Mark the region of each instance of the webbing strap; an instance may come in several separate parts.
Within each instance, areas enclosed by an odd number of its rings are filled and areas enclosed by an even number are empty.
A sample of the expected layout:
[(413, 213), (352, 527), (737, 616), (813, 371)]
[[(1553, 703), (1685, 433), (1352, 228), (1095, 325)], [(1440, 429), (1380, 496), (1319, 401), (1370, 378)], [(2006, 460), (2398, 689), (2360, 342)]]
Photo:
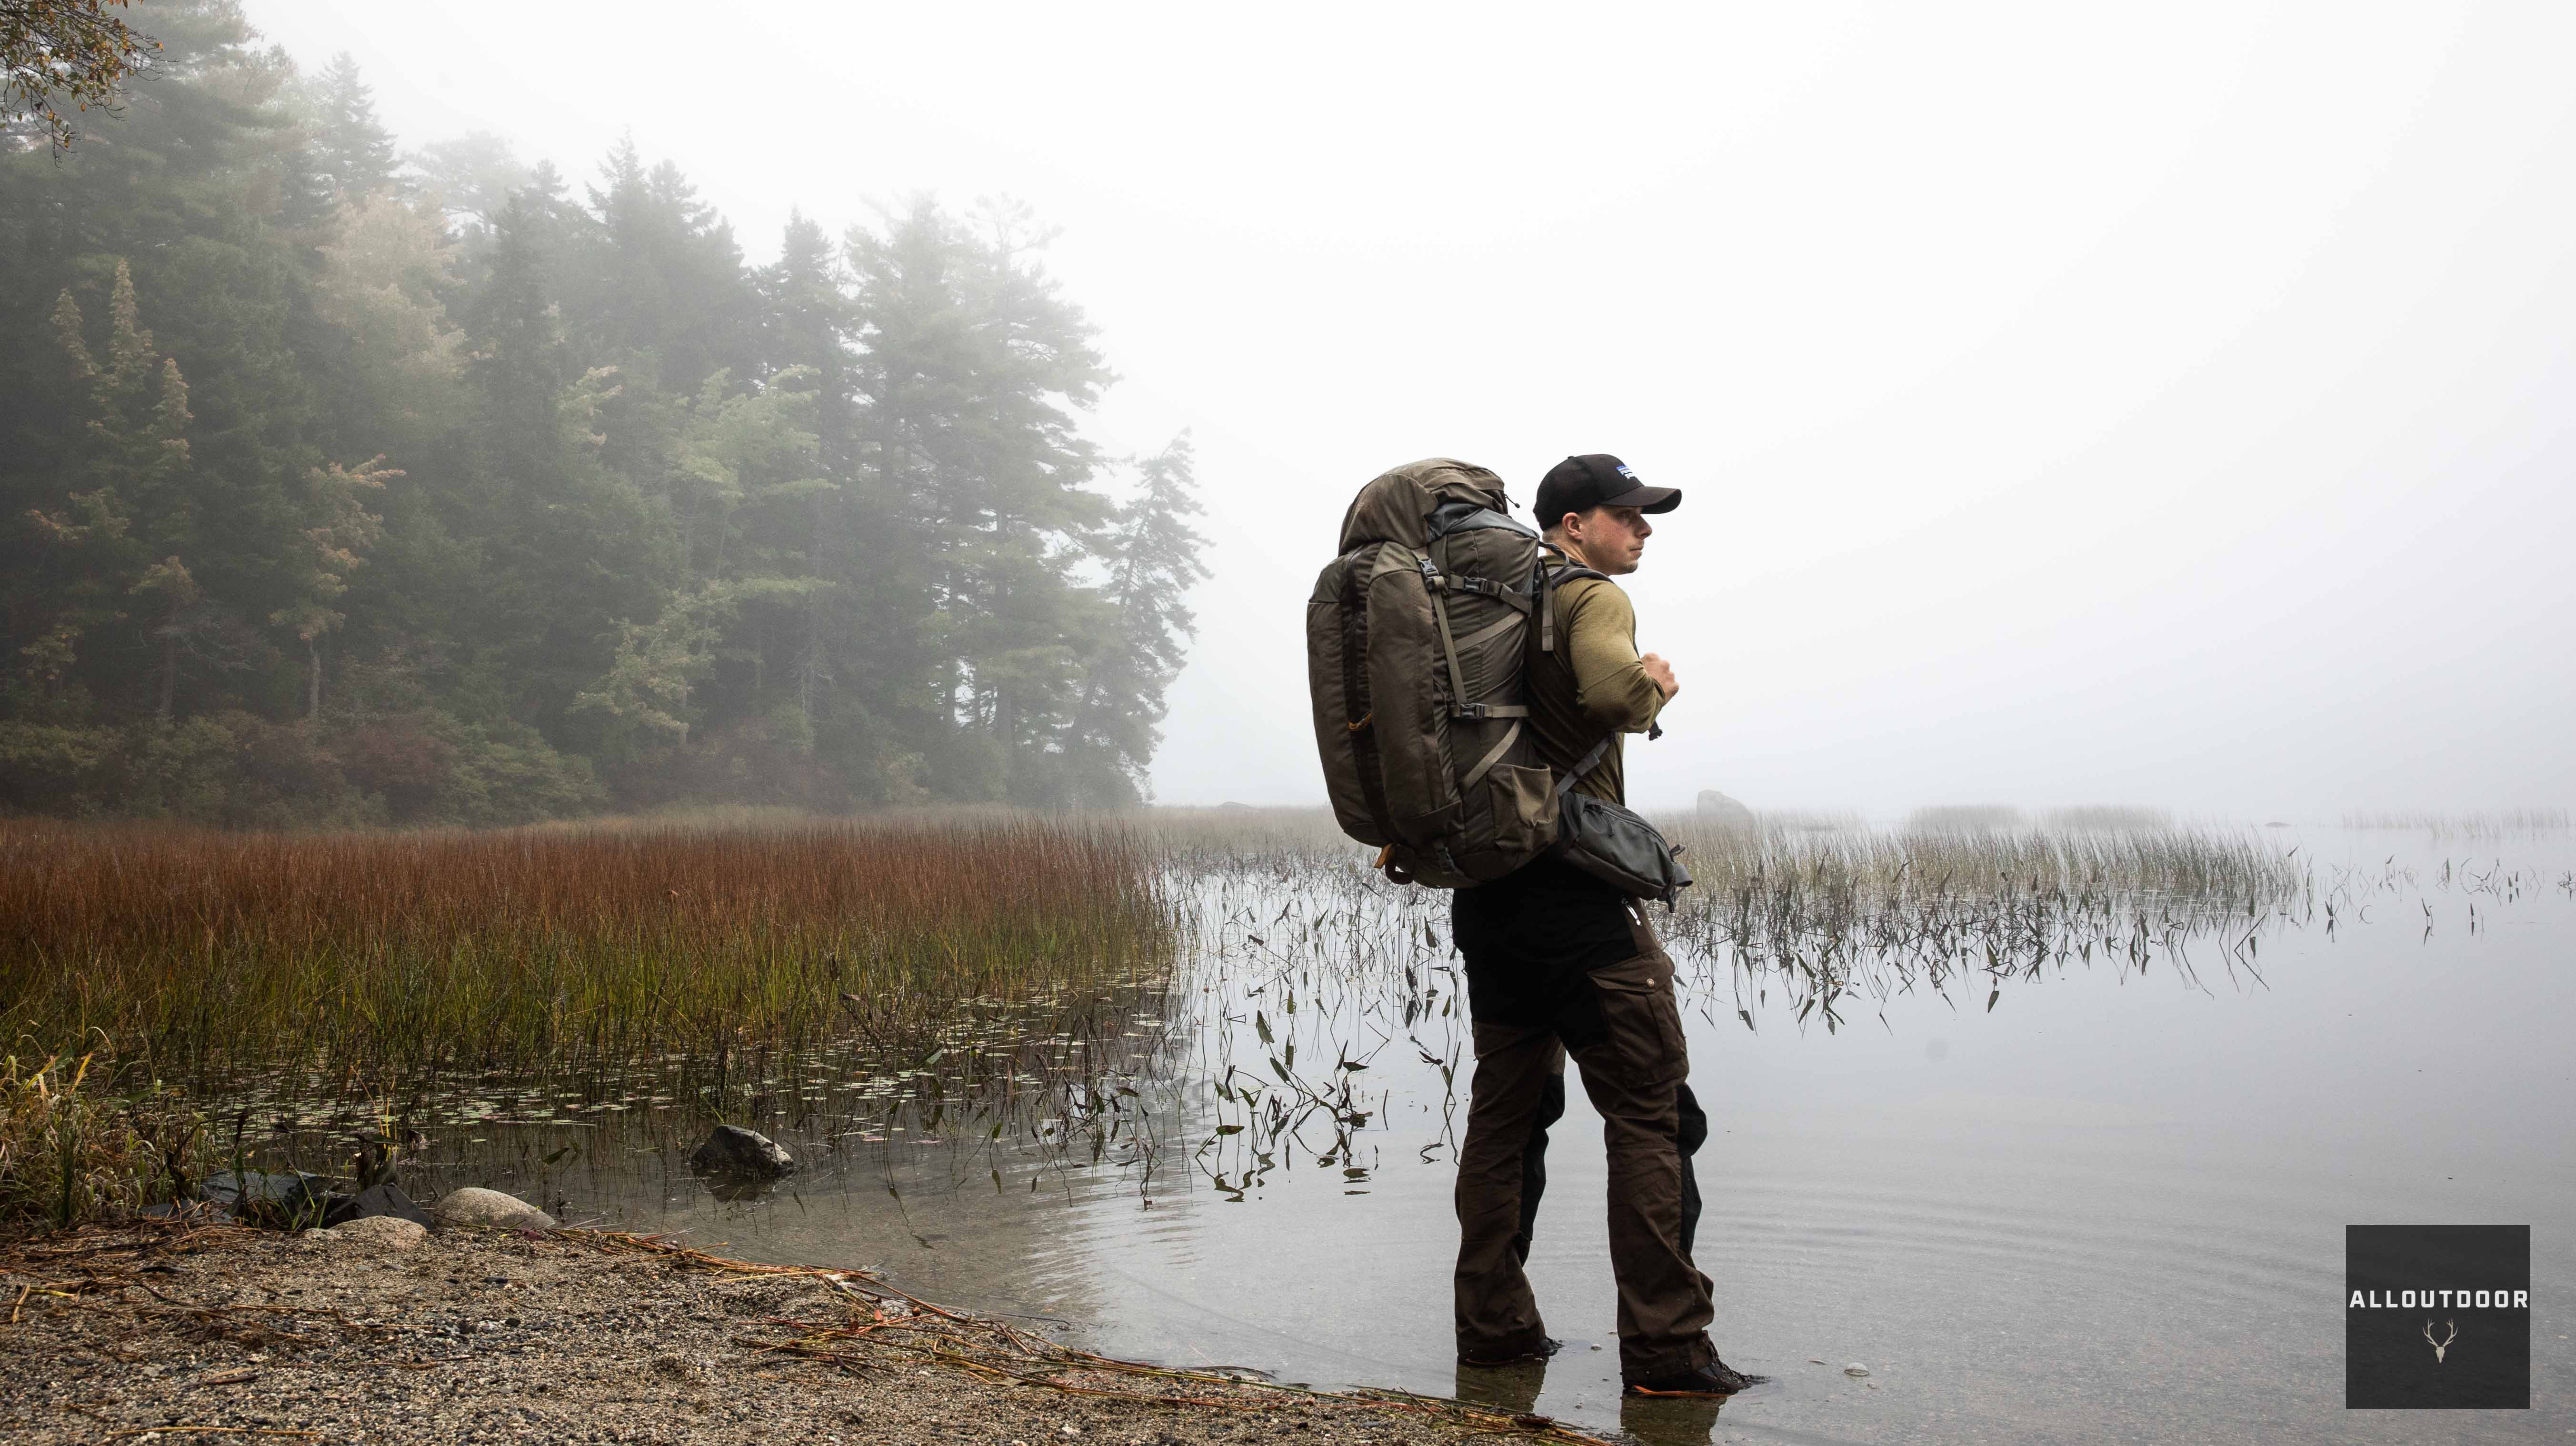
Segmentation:
[(1339, 613), (1345, 709), (1359, 711), (1359, 718), (1345, 721), (1352, 743), (1354, 765), (1370, 818), (1383, 837), (1391, 841), (1397, 838), (1384, 787), (1382, 756), (1373, 726), (1374, 711), (1365, 667), (1366, 613), (1356, 556), (1346, 557)]
[(1559, 782), (1555, 785), (1554, 793), (1560, 800), (1580, 778), (1589, 772), (1603, 759), (1612, 743), (1613, 737), (1605, 737)]
[(1470, 771), (1462, 780), (1460, 788), (1462, 793), (1472, 788), (1498, 764), (1520, 735), (1522, 724), (1516, 719), (1506, 731), (1503, 737)]
[(1517, 616), (1506, 616), (1472, 634), (1459, 640), (1458, 646), (1463, 650), (1471, 650), (1491, 638), (1509, 629), (1525, 626), (1525, 620)]
[(1452, 687), (1452, 708), (1464, 707), (1467, 695), (1456, 644), (1439, 584), (1439, 576), (1430, 560), (1425, 558), (1421, 567), (1444, 653)]
[(1533, 581), (1532, 590), (1540, 610), (1540, 652), (1552, 652), (1555, 632), (1552, 593), (1567, 581), (1586, 578), (1608, 580), (1607, 575), (1569, 560), (1563, 568), (1550, 568), (1543, 552), (1538, 564), (1538, 577)]

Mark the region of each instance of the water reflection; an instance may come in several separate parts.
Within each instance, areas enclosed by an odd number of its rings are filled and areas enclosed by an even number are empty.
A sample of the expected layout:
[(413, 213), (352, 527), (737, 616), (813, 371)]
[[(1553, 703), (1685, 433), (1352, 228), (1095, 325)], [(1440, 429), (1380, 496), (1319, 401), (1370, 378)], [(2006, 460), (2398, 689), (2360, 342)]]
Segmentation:
[(1624, 1395), (1620, 1401), (1619, 1428), (1644, 1446), (1701, 1446), (1715, 1439), (1721, 1414), (1731, 1398), (1654, 1398)]
[(1542, 1358), (1495, 1366), (1471, 1366), (1462, 1362), (1456, 1367), (1453, 1393), (1456, 1399), (1489, 1406), (1515, 1416), (1533, 1414), (1545, 1384), (1548, 1359)]

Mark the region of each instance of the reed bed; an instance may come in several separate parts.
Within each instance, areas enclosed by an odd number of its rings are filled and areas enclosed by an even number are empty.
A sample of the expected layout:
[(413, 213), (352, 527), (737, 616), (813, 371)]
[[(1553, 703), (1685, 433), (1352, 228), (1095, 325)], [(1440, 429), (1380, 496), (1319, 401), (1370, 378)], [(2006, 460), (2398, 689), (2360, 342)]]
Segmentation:
[(2065, 807), (2049, 810), (2043, 820), (2046, 827), (2056, 830), (2095, 831), (2146, 831), (2165, 830), (2173, 827), (2173, 817), (2168, 810), (2136, 805), (2097, 805)]
[(1767, 809), (1757, 813), (1758, 826), (1768, 829), (1801, 832), (1826, 832), (1865, 829), (1868, 825), (1868, 817), (1859, 810)]
[(776, 821), (761, 827), (638, 826), (475, 833), (279, 836), (17, 822), (0, 825), (0, 1031), (41, 1051), (88, 1039), (165, 1078), (201, 1078), (233, 1070), (316, 1070), (373, 1090), (444, 1071), (599, 1072), (679, 1058), (725, 1063), (740, 1051), (788, 1050), (856, 1037), (893, 1052), (934, 1043), (967, 1005), (1036, 1012), (1022, 1027), (1061, 1033), (1170, 970), (1175, 930), (1154, 866), (1128, 829), (989, 815), (962, 823)]
[(1975, 805), (1942, 805), (1917, 808), (1907, 816), (1905, 827), (1908, 832), (1931, 833), (1966, 832), (1973, 833), (2022, 828), (2026, 822), (2021, 809), (2006, 805), (1979, 804)]
[(1886, 995), (1922, 982), (1937, 990), (1971, 975), (1985, 980), (1990, 1008), (2004, 979), (2070, 963), (2137, 966), (2161, 956), (2189, 973), (2188, 947), (2196, 941), (2214, 946), (2221, 958), (2251, 967), (2262, 934), (2312, 902), (2312, 872), (2304, 862), (2248, 834), (2168, 830), (1990, 830), (1963, 828), (1899, 833), (1707, 830), (1685, 817), (1664, 821), (1696, 880), (1660, 928), (1696, 954), (1732, 967), (1746, 1024), (1745, 989), (1760, 1002), (1775, 983), (1784, 987), (1800, 1022), (1819, 1007), (1829, 1028), (1840, 1022), (1836, 1004), (1847, 994)]
[(1329, 808), (1252, 807), (1231, 805), (1219, 808), (1152, 808), (1128, 816), (1167, 867), (1187, 875), (1210, 877), (1258, 872), (1279, 876), (1317, 870), (1328, 874), (1368, 862), (1375, 851), (1343, 834)]
[(2347, 829), (2423, 831), (2438, 839), (2499, 837), (2512, 834), (2569, 830), (2572, 815), (2564, 808), (2521, 808), (2483, 813), (2450, 813), (2434, 811), (2401, 811), (2383, 810), (2343, 814), (2340, 824)]

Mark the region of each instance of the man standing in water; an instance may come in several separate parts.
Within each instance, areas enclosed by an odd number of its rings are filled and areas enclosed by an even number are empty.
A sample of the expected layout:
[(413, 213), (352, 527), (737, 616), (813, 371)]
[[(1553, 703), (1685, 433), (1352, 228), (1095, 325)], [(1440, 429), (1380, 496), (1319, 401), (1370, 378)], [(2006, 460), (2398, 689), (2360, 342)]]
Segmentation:
[[(1461, 1365), (1505, 1365), (1554, 1353), (1524, 1269), (1544, 1175), (1546, 1129), (1564, 1110), (1564, 1065), (1570, 1052), (1606, 1129), (1610, 1253), (1617, 1287), (1622, 1380), (1628, 1392), (1704, 1396), (1731, 1394), (1756, 1381), (1724, 1365), (1707, 1337), (1712, 1287), (1690, 1258), (1700, 1201), (1688, 1158), (1706, 1138), (1707, 1124), (1685, 1082), (1687, 1063), (1670, 962), (1637, 908), (1606, 883), (1546, 855), (1502, 879), (1454, 893), (1453, 934), (1466, 966), (1476, 1053), (1469, 1121), (1455, 1197), (1463, 1237), (1455, 1273), (1456, 1336)], [(1562, 778), (1607, 736), (1610, 746), (1573, 787), (1624, 805), (1622, 733), (1647, 731), (1679, 688), (1669, 663), (1634, 648), (1635, 616), (1621, 588), (1605, 579), (1573, 579), (1554, 589), (1556, 650), (1530, 653), (1528, 707), (1540, 757)], [(1646, 518), (1678, 507), (1679, 490), (1644, 486), (1614, 455), (1568, 456), (1541, 481), (1535, 509), (1547, 541), (1573, 562), (1614, 578), (1635, 572), (1652, 529)]]

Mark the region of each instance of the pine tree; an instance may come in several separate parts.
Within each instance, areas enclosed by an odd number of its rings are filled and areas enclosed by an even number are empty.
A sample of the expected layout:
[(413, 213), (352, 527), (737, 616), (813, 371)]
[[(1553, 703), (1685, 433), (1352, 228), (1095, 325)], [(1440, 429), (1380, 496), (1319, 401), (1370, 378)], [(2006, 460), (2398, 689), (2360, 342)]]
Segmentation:
[(382, 538), (382, 516), (366, 511), (369, 495), (404, 473), (385, 466), (381, 455), (351, 471), (336, 463), (308, 472), (306, 501), (312, 525), (302, 530), (306, 546), (295, 559), (296, 601), (272, 614), (271, 622), (292, 626), (308, 654), (306, 717), (318, 715), (322, 704), (323, 640), (347, 618), (330, 605), (348, 591), (348, 579)]
[(1160, 742), (1166, 692), (1185, 664), (1188, 641), (1195, 637), (1195, 616), (1184, 600), (1189, 588), (1210, 576), (1199, 555), (1206, 541), (1186, 520), (1202, 512), (1196, 493), (1194, 450), (1186, 430), (1157, 455), (1142, 460), (1137, 494), (1121, 508), (1100, 549), (1109, 573), (1106, 592), (1115, 615), (1114, 629), (1087, 677), (1076, 734), (1074, 802), (1092, 806), (1125, 806), (1148, 796), (1147, 770)]
[(1097, 451), (1077, 433), (1072, 412), (1089, 407), (1111, 376), (1091, 341), (1092, 328), (1030, 256), (1043, 244), (1017, 208), (987, 210), (981, 236), (922, 198), (878, 232), (854, 231), (849, 246), (865, 349), (853, 370), (865, 407), (860, 456), (863, 489), (889, 510), (905, 546), (878, 552), (891, 566), (876, 626), (886, 634), (885, 665), (942, 794), (1042, 802), (1053, 792), (1086, 639), (1097, 622), (1073, 576), (1107, 507), (1090, 488)]
[(188, 493), (190, 461), (188, 389), (175, 360), (156, 351), (154, 335), (142, 325), (130, 267), (116, 262), (105, 357), (93, 353), (84, 335), (85, 319), (70, 290), (61, 293), (51, 320), (71, 380), (83, 393), (78, 479), (58, 507), (28, 513), (48, 553), (13, 608), (52, 614), (33, 640), (20, 648), (44, 688), (55, 692), (74, 668), (84, 635), (128, 620), (129, 597), (148, 595), (157, 603), (147, 628), (157, 642), (159, 715), (167, 717), (175, 684), (178, 624), (199, 593), (178, 553), (192, 553), (198, 541), (196, 499)]
[(533, 183), (536, 173), (518, 159), (507, 141), (491, 132), (477, 131), (456, 139), (431, 143), (408, 157), (412, 166), (420, 174), (423, 193), (436, 200), (451, 224), (472, 240), (487, 238), (509, 198)]
[(344, 51), (334, 56), (318, 79), (313, 100), (317, 129), (310, 148), (319, 171), (328, 177), (345, 203), (393, 186), (396, 176), (396, 149), (390, 132), (377, 120), (370, 86), (366, 85), (352, 56)]
[(478, 401), (473, 423), (471, 502), (458, 530), (476, 539), (484, 567), (465, 636), (512, 680), (510, 712), (543, 728), (561, 724), (578, 693), (605, 670), (619, 629), (659, 616), (677, 573), (668, 515), (648, 506), (633, 477), (605, 464), (601, 413), (616, 402), (624, 384), (616, 367), (592, 367), (578, 373), (545, 288), (537, 242), (547, 219), (522, 195), (503, 208), (489, 277), (469, 327), (475, 350), (467, 371)]

